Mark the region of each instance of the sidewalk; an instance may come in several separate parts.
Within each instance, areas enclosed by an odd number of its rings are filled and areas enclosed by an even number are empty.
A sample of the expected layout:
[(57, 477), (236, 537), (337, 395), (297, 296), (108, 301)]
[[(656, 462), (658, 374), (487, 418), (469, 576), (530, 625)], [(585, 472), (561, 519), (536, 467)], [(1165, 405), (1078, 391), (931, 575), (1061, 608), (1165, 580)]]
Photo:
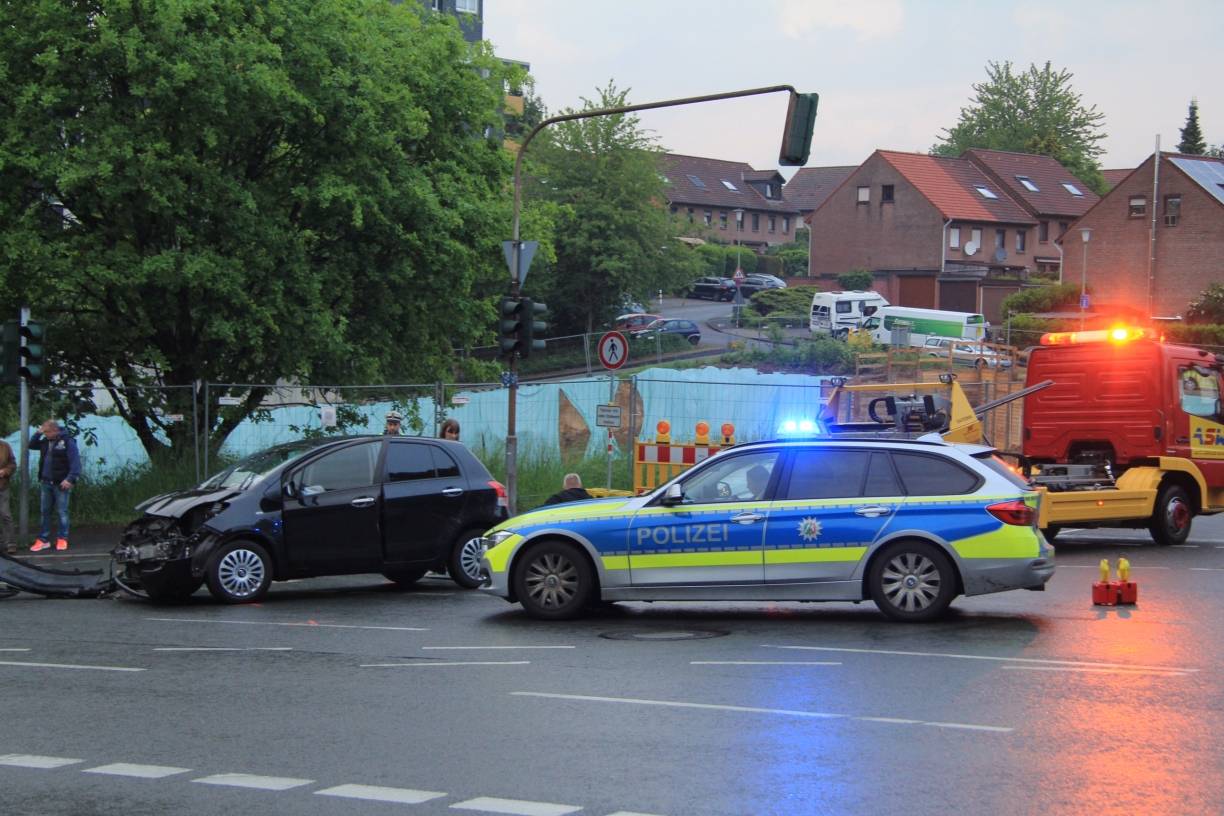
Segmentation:
[(109, 560), (110, 551), (119, 543), (123, 530), (123, 525), (92, 525), (73, 528), (70, 535), (70, 545), (68, 551), (45, 550), (37, 554), (31, 553), (29, 549), (37, 533), (37, 527), (24, 539), (18, 539), (16, 557), (28, 561), (34, 565), (69, 568), (85, 568), (96, 567), (97, 563)]

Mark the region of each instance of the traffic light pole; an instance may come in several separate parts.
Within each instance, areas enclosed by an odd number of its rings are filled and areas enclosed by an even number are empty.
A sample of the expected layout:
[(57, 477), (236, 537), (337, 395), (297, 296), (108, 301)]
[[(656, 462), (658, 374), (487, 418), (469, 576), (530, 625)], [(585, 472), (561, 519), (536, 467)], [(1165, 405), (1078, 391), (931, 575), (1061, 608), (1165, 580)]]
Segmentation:
[[(18, 503), (18, 531), (23, 542), (28, 535), (29, 461), (29, 434), (30, 420), (29, 397), (29, 385), (25, 377), (19, 375), (19, 451), (20, 473)], [(29, 321), (31, 308), (22, 306), (20, 310), (19, 325), (23, 329)]]
[[(542, 121), (533, 128), (524, 139), (518, 150), (515, 161), (513, 179), (512, 244), (512, 266), (511, 297), (518, 299), (520, 294), (521, 272), (520, 212), (521, 204), (523, 158), (530, 143), (541, 130), (550, 125), (563, 122), (663, 108), (787, 91), (791, 94), (791, 106), (788, 112), (787, 131), (784, 135), (783, 146), (785, 151), (791, 138), (790, 118), (796, 107), (797, 91), (790, 85), (772, 86), (610, 108), (589, 110), (552, 117)], [(512, 354), (509, 361), (510, 371), (506, 449), (506, 470), (509, 510), (512, 515), (517, 512), (517, 447), (516, 424), (517, 382), (517, 357)], [(807, 152), (804, 148), (799, 165), (806, 162)], [(810, 119), (805, 140), (810, 142)], [(810, 95), (813, 102), (811, 117), (815, 116), (814, 95)]]

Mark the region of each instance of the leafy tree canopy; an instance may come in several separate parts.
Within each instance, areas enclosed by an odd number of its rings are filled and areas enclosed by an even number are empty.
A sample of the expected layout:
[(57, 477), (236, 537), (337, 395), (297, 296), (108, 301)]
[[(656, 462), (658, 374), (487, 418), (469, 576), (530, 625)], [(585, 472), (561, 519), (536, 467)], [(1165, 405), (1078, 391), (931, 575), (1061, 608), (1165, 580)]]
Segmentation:
[(1208, 324), (1224, 324), (1224, 284), (1217, 283), (1210, 286), (1202, 292), (1190, 303), (1186, 312), (1186, 319), (1187, 323)]
[(1190, 102), (1185, 126), (1180, 130), (1181, 140), (1177, 148), (1180, 153), (1191, 155), (1202, 155), (1206, 153), (1208, 147), (1205, 141), (1199, 124), (1197, 99)]
[[(0, 308), (10, 314), (21, 301), (51, 323), (51, 345), (60, 381), (104, 383), (152, 456), (192, 447), (189, 423), (163, 424), (162, 413), (191, 413), (191, 391), (157, 405), (130, 389), (143, 384), (190, 385), (203, 381), (270, 383), (283, 378), (335, 382), (423, 381), (446, 373), (454, 346), (473, 341), (492, 326), (492, 308), (468, 295), (504, 273), (498, 244), (508, 234), (508, 156), (483, 134), (499, 124), (502, 67), (485, 45), (466, 45), (453, 21), (409, 3), (394, 5), (381, 0), (127, 0), (113, 3), (31, 0), (0, 5)], [(264, 397), (257, 387), (237, 406), (211, 410), (212, 427), (202, 429), (215, 449)]]
[(1104, 115), (1093, 106), (1087, 106), (1071, 86), (1072, 74), (1065, 70), (1054, 70), (1049, 62), (1039, 69), (1035, 64), (1018, 74), (1010, 61), (987, 63), (987, 81), (972, 85), (975, 95), (969, 105), (961, 109), (959, 120), (931, 150), (938, 155), (955, 156), (972, 147), (1033, 153), (1053, 157), (1099, 194), (1106, 189), (1099, 162)]

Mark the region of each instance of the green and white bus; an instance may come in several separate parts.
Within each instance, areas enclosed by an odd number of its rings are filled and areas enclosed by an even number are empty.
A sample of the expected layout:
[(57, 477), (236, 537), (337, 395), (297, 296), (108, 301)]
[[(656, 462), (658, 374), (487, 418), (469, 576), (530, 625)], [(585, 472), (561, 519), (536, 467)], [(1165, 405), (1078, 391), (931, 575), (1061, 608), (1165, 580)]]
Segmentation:
[(895, 306), (886, 306), (880, 308), (863, 323), (860, 330), (871, 334), (874, 343), (887, 345), (923, 347), (928, 338), (936, 337), (976, 341), (984, 341), (989, 325), (982, 314), (956, 312)]

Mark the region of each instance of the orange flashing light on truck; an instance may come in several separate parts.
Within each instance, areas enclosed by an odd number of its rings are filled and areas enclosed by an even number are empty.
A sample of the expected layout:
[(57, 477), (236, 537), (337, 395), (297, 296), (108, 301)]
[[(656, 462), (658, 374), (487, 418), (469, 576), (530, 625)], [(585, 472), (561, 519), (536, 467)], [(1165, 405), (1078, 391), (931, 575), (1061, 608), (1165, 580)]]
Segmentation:
[(1053, 380), (1054, 385), (1025, 396), (1021, 453), (1035, 483), (1046, 488), (1039, 522), (1052, 539), (1062, 527), (1146, 527), (1159, 544), (1181, 544), (1188, 537), (1194, 516), (1224, 512), (1224, 414), (1221, 407), (1222, 359), (1202, 349), (1159, 341), (1142, 329), (1119, 327), (1106, 330), (1047, 334), (1029, 354), (1027, 384)]

